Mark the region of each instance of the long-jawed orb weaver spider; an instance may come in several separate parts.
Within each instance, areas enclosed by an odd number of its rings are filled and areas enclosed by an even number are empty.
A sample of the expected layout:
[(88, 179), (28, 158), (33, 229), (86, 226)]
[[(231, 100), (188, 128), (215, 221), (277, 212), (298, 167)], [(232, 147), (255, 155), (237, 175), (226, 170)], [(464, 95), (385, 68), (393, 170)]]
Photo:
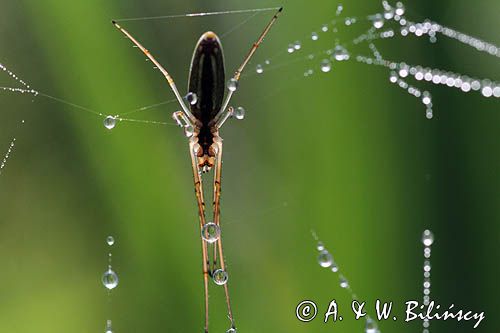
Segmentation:
[[(234, 112), (234, 108), (229, 106), (230, 100), (237, 87), (242, 72), (277, 19), (283, 7), (279, 8), (251, 48), (241, 64), (227, 84), (227, 93), (224, 99), (224, 94), (226, 90), (224, 59), (222, 46), (219, 37), (213, 32), (209, 31), (204, 33), (196, 44), (190, 67), (189, 86), (189, 93), (196, 97), (191, 102), (188, 108), (167, 70), (128, 32), (115, 21), (111, 22), (135, 44), (164, 75), (177, 99), (182, 110), (173, 113), (173, 117), (180, 126), (184, 127), (185, 134), (189, 139), (189, 151), (191, 157), (195, 191), (202, 235), (202, 247), (205, 306), (205, 332), (208, 332), (209, 322), (209, 303), (208, 284), (209, 276), (215, 279), (214, 273), (222, 274), (222, 280), (215, 282), (224, 286), (225, 296), (231, 327), (228, 332), (236, 332), (235, 323), (231, 307), (227, 281), (227, 277), (220, 231), (220, 207), (221, 185), (222, 149), (222, 139), (219, 134), (219, 130), (225, 122)], [(214, 168), (213, 195), (213, 222), (209, 222), (215, 231), (215, 237), (209, 240), (203, 237), (204, 229), (207, 225), (205, 213), (205, 204), (203, 192), (202, 175)], [(210, 263), (207, 243), (215, 243), (212, 260), (212, 268)], [(220, 257), (220, 269), (217, 269), (217, 257)]]

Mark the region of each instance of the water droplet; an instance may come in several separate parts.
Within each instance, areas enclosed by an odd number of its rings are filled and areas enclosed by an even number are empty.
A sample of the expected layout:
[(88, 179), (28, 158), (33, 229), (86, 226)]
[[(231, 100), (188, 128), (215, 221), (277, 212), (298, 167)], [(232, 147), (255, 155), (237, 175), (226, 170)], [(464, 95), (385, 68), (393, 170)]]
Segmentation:
[(340, 3), (337, 7), (336, 14), (336, 16), (338, 16), (342, 13), (343, 9), (343, 5), (341, 4)]
[(320, 252), (318, 256), (318, 262), (320, 265), (321, 266), (326, 268), (331, 266), (333, 261), (332, 255), (328, 252), (328, 251), (324, 250)]
[(400, 66), (399, 72), (399, 76), (403, 78), (407, 77), (409, 73), (409, 66), (404, 63), (401, 63)]
[(335, 273), (339, 271), (338, 265), (334, 262), (332, 260), (331, 271)]
[(220, 237), (220, 227), (214, 223), (213, 222), (209, 222), (202, 226), (201, 235), (204, 240), (209, 243), (213, 243), (217, 241)]
[(237, 332), (236, 328), (233, 328), (233, 327), (229, 329), (225, 332), (228, 333), (236, 333)]
[(378, 333), (378, 329), (377, 325), (373, 319), (369, 317), (366, 318), (365, 329), (365, 333)]
[(217, 269), (217, 270), (213, 272), (213, 281), (218, 285), (224, 285), (227, 283), (228, 279), (228, 273), (221, 269)]
[(264, 63), (266, 64), (264, 65), (270, 65), (271, 61), (268, 59), (266, 59)]
[(256, 67), (256, 72), (259, 74), (263, 73), (264, 70), (262, 65), (260, 64), (259, 63)]
[(293, 44), (289, 44), (287, 49), (288, 53), (293, 53), (295, 50), (295, 48)]
[(344, 276), (340, 276), (339, 280), (340, 284), (340, 287), (345, 289), (349, 287), (349, 284), (347, 280)]
[(242, 106), (238, 107), (234, 110), (234, 117), (239, 120), (240, 120), (244, 119), (245, 115), (245, 110)]
[(397, 2), (396, 5), (395, 14), (399, 16), (400, 16), (404, 15), (405, 11), (405, 7), (404, 6), (401, 2)]
[(315, 41), (319, 39), (319, 35), (315, 32), (312, 32), (311, 37), (312, 40)]
[(391, 71), (390, 75), (390, 79), (389, 77), (391, 83), (396, 83), (398, 80), (398, 76), (396, 72), (392, 71)]
[(372, 23), (374, 28), (379, 29), (383, 27), (384, 25), (384, 19), (382, 15), (380, 14), (376, 14), (372, 19)]
[(110, 290), (111, 290), (117, 287), (119, 280), (117, 274), (110, 268), (103, 274), (102, 278), (102, 282), (105, 287)]
[(326, 250), (325, 249), (325, 248), (322, 242), (318, 242), (317, 246), (317, 250), (320, 251)]
[(491, 97), (493, 95), (493, 91), (492, 87), (488, 86), (485, 86), (481, 91), (482, 95), (485, 97)]
[(423, 242), (424, 246), (428, 246), (427, 247), (432, 245), (434, 241), (434, 237), (433, 233), (429, 230), (425, 230), (423, 233), (422, 238), (422, 244)]
[(294, 45), (293, 45), (295, 50), (299, 50), (301, 49), (301, 45), (300, 41), (295, 41)]
[(109, 115), (104, 119), (103, 123), (106, 128), (110, 130), (114, 128), (116, 125), (116, 117)]
[(326, 24), (324, 24), (321, 29), (323, 33), (324, 32), (327, 32), (328, 30), (328, 25)]
[(107, 320), (106, 325), (105, 333), (113, 333), (112, 328), (112, 322), (111, 320)]
[(197, 94), (192, 92), (189, 92), (185, 97), (186, 100), (189, 104), (194, 105), (197, 103), (198, 99)]
[(431, 97), (429, 92), (425, 91), (423, 93), (422, 102), (423, 104), (428, 105), (432, 102)]
[(333, 56), (335, 60), (340, 61), (348, 60), (349, 58), (349, 54), (347, 50), (343, 47), (339, 45), (337, 45), (334, 50), (333, 52)]
[(307, 77), (313, 75), (314, 71), (311, 69), (309, 69), (304, 72), (304, 76)]
[(481, 86), (479, 81), (475, 80), (474, 79), (471, 83), (471, 86), (472, 90), (476, 90), (475, 91), (479, 90)]
[(394, 18), (394, 9), (392, 7), (388, 6), (384, 11), (384, 18), (388, 20), (390, 20), (390, 19)]
[(329, 60), (328, 59), (324, 59), (320, 64), (321, 71), (327, 73), (325, 72), (329, 72), (331, 69), (331, 64)]
[(431, 265), (429, 260), (425, 260), (424, 263), (424, 264), (423, 268), (425, 272), (430, 272), (431, 270)]
[(500, 86), (496, 86), (493, 90), (493, 96), (496, 97), (500, 97)]
[(113, 237), (114, 236), (108, 236), (106, 239), (106, 243), (110, 246), (112, 246), (113, 245), (115, 241)]
[(184, 132), (186, 137), (192, 137), (194, 133), (194, 129), (193, 126), (189, 125), (184, 127)]
[(227, 86), (228, 90), (232, 91), (233, 92), (237, 90), (238, 88), (238, 80), (234, 79), (236, 78), (232, 78), (228, 81)]

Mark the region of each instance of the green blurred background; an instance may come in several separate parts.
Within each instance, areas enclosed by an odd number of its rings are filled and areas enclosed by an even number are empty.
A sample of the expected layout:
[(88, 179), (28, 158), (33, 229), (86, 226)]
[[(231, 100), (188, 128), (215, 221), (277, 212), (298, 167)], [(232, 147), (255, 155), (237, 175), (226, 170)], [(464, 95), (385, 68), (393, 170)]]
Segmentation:
[[(426, 228), (434, 230), (432, 297), (443, 305), (486, 312), (487, 317), (476, 332), (498, 332), (495, 313), (499, 306), (500, 175), (499, 100), (421, 82), (415, 85), (432, 91), (435, 119), (427, 121), (422, 103), (389, 82), (387, 70), (352, 62), (335, 63), (330, 74), (319, 73), (319, 62), (292, 62), (284, 50), (290, 41), (303, 40), (335, 16), (336, 1), (282, 1), (286, 9), (249, 68), (233, 103), (247, 108), (245, 121), (230, 121), (221, 132), (225, 140), (222, 209), (223, 232), (235, 315), (239, 332), (361, 332), (364, 324), (349, 318), (340, 323), (323, 325), (320, 318), (307, 325), (295, 319), (295, 306), (303, 299), (314, 299), (324, 310), (330, 300), (336, 298), (347, 316), (349, 296), (338, 285), (338, 276), (317, 266), (315, 244), (309, 231), (313, 227), (332, 253), (357, 294), (371, 303), (378, 298), (395, 301), (397, 314), (403, 317), (403, 301), (421, 298), (422, 264), (421, 232)], [(103, 332), (106, 319), (112, 319), (115, 332), (202, 332), (203, 300), (199, 230), (186, 140), (178, 127), (120, 122), (112, 132), (102, 127), (102, 119), (54, 101), (2, 92), (0, 96), (0, 151), (6, 151), (11, 138), (17, 136), (17, 145), (0, 179), (0, 332)], [(165, 15), (190, 12), (280, 6), (270, 1), (103, 1), (3, 1), (0, 13), (0, 61), (42, 92), (112, 115), (173, 98), (164, 80), (109, 23), (111, 18)], [(249, 15), (230, 15), (208, 18), (128, 22), (123, 25), (137, 36), (169, 70), (185, 93), (190, 57), (196, 40), (204, 31), (227, 32)], [(451, 70), (473, 76), (499, 79), (499, 60), (441, 37), (434, 46), (425, 39), (397, 38), (376, 43), (387, 59)], [(424, 0), (407, 2), (408, 16), (417, 20), (427, 17), (498, 45), (500, 2), (496, 1)], [(228, 73), (232, 73), (272, 13), (262, 13), (223, 39)], [(99, 280), (107, 265), (106, 235), (114, 235), (113, 265), (121, 280), (110, 298)], [(211, 286), (211, 331), (224, 332), (228, 327), (221, 289)], [(354, 0), (344, 4), (344, 16), (364, 16), (381, 10), (380, 1)], [(380, 323), (382, 332), (420, 332), (422, 323), (400, 321)], [(169, 122), (174, 104), (137, 114), (136, 118)], [(433, 332), (471, 332), (473, 323), (432, 322)], [(256, 77), (254, 65), (273, 55), (272, 64), (284, 66)], [(325, 49), (332, 47), (334, 38), (321, 35), (318, 46)], [(337, 38), (346, 42), (357, 34), (341, 28)], [(302, 73), (313, 65), (316, 74), (305, 79)], [(0, 84), (13, 85), (3, 73)], [(368, 49), (360, 47), (356, 53), (370, 54)], [(311, 43), (304, 41), (303, 56)], [(21, 118), (27, 123), (19, 128)]]

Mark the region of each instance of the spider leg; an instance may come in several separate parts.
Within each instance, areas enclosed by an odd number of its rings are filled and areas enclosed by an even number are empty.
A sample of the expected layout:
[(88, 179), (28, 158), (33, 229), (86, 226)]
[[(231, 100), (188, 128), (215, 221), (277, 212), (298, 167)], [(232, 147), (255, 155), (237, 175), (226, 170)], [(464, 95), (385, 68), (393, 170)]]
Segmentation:
[[(254, 44), (253, 44), (248, 53), (245, 57), (243, 61), (234, 74), (233, 77), (234, 80), (239, 81), (241, 75), (244, 69), (253, 56), (257, 49), (263, 41), (266, 36), (276, 21), (279, 15), (282, 11), (283, 7), (281, 7), (275, 14), (266, 26), (261, 34)], [(220, 110), (214, 119), (214, 123), (220, 123), (222, 118), (225, 117), (227, 118), (226, 113), (228, 112), (227, 108), (234, 92), (230, 89), (224, 101)], [(221, 127), (224, 121), (221, 122)]]
[(194, 180), (195, 192), (197, 200), (199, 217), (200, 219), (200, 236), (202, 244), (202, 263), (204, 286), (205, 308), (205, 333), (208, 333), (209, 321), (209, 295), (208, 291), (209, 265), (207, 243), (201, 237), (201, 232), (204, 224), (206, 223), (205, 218), (205, 206), (203, 194), (202, 179), (201, 181), (200, 170), (198, 164), (198, 158), (195, 153), (195, 150), (199, 145), (197, 141), (197, 137), (194, 136), (190, 138), (189, 147), (192, 164), (192, 168)]
[[(220, 226), (220, 208), (221, 186), (222, 157), (222, 138), (218, 134), (218, 132), (214, 132), (214, 143), (216, 154), (214, 169), (214, 183), (213, 188), (214, 192), (213, 197), (213, 209), (214, 223)], [(222, 232), (219, 238), (216, 243), (217, 248), (214, 252), (214, 261), (218, 260), (217, 259), (217, 251), (220, 258), (220, 265), (221, 269), (227, 272), (224, 258), (222, 242)], [(228, 287), (228, 283), (224, 284), (224, 289), (229, 319), (233, 328), (235, 326), (234, 322), (234, 318), (232, 310), (231, 305)]]
[(147, 57), (160, 71), (164, 76), (168, 82), (181, 107), (183, 111), (189, 119), (193, 124), (199, 123), (185, 103), (177, 88), (173, 79), (168, 72), (153, 56), (145, 47), (126, 30), (119, 25), (116, 21), (112, 21), (113, 25), (120, 31), (138, 47)]

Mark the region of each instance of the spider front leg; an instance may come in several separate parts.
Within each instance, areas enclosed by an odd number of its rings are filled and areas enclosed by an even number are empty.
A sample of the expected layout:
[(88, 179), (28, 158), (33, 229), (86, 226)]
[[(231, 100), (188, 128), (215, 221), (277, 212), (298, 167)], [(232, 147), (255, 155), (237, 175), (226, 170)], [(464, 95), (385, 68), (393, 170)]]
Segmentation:
[(263, 31), (259, 37), (254, 43), (246, 56), (243, 61), (234, 74), (230, 82), (232, 82), (233, 88), (229, 88), (229, 90), (222, 104), (222, 108), (220, 109), (218, 114), (216, 115), (215, 119), (221, 119), (223, 113), (227, 112), (228, 106), (235, 91), (243, 71), (263, 41), (278, 18), (278, 16), (282, 11), (283, 8), (281, 6), (266, 26)]
[(156, 67), (163, 75), (167, 81), (172, 91), (176, 97), (180, 106), (187, 117), (194, 123), (196, 122), (196, 119), (187, 106), (184, 101), (177, 88), (173, 79), (168, 72), (155, 58), (148, 49), (147, 49), (125, 29), (119, 25), (116, 21), (112, 21), (112, 24), (131, 41), (134, 45), (138, 47), (141, 51)]

